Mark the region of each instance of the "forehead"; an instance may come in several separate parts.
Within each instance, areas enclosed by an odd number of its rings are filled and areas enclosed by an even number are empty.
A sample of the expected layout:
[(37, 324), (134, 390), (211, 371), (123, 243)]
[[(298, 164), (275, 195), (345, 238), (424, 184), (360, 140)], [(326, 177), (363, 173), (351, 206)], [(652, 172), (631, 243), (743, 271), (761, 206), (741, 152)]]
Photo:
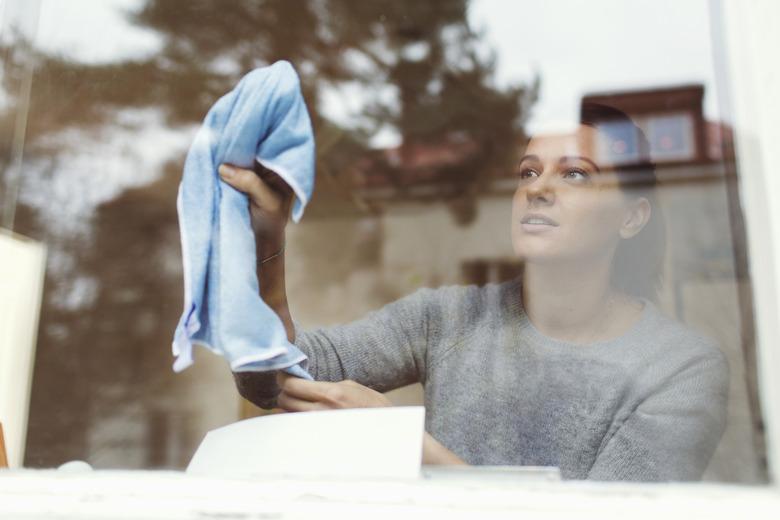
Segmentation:
[(553, 160), (567, 156), (577, 156), (584, 157), (596, 162), (597, 154), (598, 133), (595, 129), (585, 126), (579, 126), (575, 132), (568, 134), (543, 134), (532, 137), (527, 146), (525, 154), (538, 156), (541, 160)]

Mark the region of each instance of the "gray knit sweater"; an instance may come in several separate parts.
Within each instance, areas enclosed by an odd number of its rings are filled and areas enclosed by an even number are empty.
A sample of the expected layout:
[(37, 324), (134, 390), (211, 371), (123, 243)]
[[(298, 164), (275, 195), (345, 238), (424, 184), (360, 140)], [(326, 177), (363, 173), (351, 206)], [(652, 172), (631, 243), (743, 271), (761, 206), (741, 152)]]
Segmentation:
[[(634, 328), (617, 339), (585, 345), (568, 344), (542, 335), (530, 322), (521, 305), (519, 281), (495, 285), (422, 289), (353, 323), (297, 334), (296, 343), (310, 358), (308, 368), (316, 380), (335, 381), (350, 379), (382, 392), (420, 381), (425, 389), (426, 431), (469, 464), (559, 466), (564, 478), (651, 481), (699, 479), (724, 431), (728, 388), (728, 366), (724, 355), (709, 341), (665, 316), (649, 301)], [(267, 385), (252, 385), (244, 378), (242, 394), (258, 402), (273, 392)]]

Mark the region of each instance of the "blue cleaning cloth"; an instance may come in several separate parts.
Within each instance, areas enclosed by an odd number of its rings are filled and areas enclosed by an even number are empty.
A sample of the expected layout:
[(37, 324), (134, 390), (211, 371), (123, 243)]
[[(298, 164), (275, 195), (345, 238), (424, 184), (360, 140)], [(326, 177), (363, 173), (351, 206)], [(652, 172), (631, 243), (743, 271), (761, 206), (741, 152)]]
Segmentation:
[(255, 160), (276, 173), (292, 188), (295, 196), (292, 213), (293, 221), (298, 222), (313, 191), (315, 150), (311, 124), (301, 92), (297, 74), (288, 62), (280, 61), (268, 67), (256, 69), (245, 76), (233, 90), (218, 100), (208, 113), (188, 153), (177, 199), (182, 245), (184, 274), (184, 310), (176, 329), (173, 342), (174, 370), (180, 372), (193, 363), (193, 344), (199, 344), (225, 357), (234, 371), (262, 371), (284, 369), (291, 374), (311, 379), (305, 368), (306, 356), (288, 340), (282, 321), (260, 297), (256, 269), (255, 242), (251, 224), (247, 197), (219, 179), (218, 165), (225, 163), (252, 169)]

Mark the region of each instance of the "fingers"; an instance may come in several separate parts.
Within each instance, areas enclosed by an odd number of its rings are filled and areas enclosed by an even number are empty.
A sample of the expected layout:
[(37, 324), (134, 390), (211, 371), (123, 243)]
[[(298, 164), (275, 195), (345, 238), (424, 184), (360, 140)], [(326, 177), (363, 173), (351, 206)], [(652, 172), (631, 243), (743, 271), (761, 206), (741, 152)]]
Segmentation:
[(289, 412), (300, 412), (326, 410), (331, 408), (318, 402), (312, 402), (300, 399), (283, 392), (277, 397), (277, 406)]
[(316, 402), (330, 404), (332, 408), (340, 403), (342, 397), (339, 383), (309, 381), (286, 374), (281, 374), (276, 378), (282, 393), (294, 398), (312, 402)]
[(279, 396), (279, 403), (281, 407), (292, 411), (302, 411), (336, 409), (392, 406), (391, 402), (382, 394), (372, 389), (350, 380), (335, 382), (319, 382), (306, 380), (291, 376), (287, 374), (279, 373), (277, 379), (281, 392)]
[(334, 404), (329, 402), (324, 399), (325, 392), (322, 389), (331, 384), (308, 381), (282, 372), (278, 372), (276, 378), (281, 391), (277, 399), (277, 403), (279, 407), (287, 411), (294, 412), (324, 410), (335, 408)]
[(237, 190), (247, 194), (253, 203), (267, 211), (272, 212), (279, 211), (284, 202), (282, 196), (251, 170), (240, 168), (231, 165), (223, 164), (219, 166), (219, 173), (222, 180)]

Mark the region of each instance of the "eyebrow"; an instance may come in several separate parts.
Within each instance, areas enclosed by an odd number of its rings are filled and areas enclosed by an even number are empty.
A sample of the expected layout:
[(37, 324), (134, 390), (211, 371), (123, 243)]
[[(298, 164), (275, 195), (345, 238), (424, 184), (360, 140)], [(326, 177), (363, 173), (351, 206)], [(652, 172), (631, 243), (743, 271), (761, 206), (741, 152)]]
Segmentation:
[(586, 157), (582, 156), (562, 156), (558, 163), (563, 163), (580, 160), (589, 163), (597, 172), (601, 171), (598, 165), (592, 160)]
[[(563, 156), (558, 160), (561, 164), (575, 161), (580, 160), (589, 163), (597, 172), (601, 172), (601, 171), (597, 164), (592, 160), (586, 157), (582, 156), (570, 156)], [(520, 160), (518, 165), (527, 160), (540, 162), (540, 159), (537, 155), (532, 154), (528, 155), (524, 155)]]

